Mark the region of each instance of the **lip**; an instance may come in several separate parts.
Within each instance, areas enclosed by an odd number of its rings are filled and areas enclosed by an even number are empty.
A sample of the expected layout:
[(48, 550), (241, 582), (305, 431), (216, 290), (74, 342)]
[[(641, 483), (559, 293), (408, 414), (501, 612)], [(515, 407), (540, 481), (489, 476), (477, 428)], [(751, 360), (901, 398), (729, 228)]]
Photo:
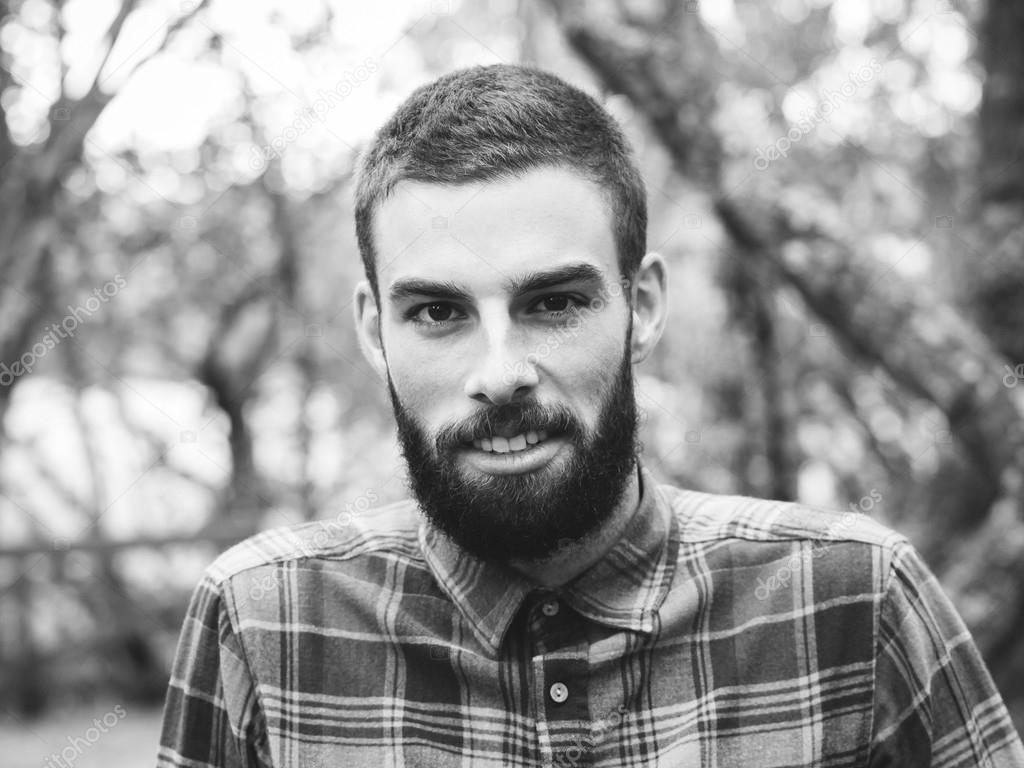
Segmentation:
[(465, 447), (461, 450), (461, 456), (479, 471), (489, 474), (520, 474), (539, 470), (553, 460), (565, 446), (568, 440), (562, 435), (548, 437), (544, 440), (522, 451), (505, 453), (497, 453), (481, 450), (471, 446)]

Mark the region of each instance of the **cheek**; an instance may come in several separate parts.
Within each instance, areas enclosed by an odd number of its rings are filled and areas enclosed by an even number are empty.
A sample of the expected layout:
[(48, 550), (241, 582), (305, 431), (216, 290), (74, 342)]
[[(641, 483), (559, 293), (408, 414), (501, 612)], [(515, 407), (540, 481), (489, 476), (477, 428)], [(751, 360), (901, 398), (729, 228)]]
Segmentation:
[(585, 340), (581, 340), (556, 351), (547, 362), (547, 373), (557, 384), (559, 394), (592, 424), (596, 421), (602, 404), (607, 396), (619, 372), (625, 352), (625, 336), (608, 332), (601, 337), (592, 336)]
[(433, 414), (449, 407), (462, 391), (461, 380), (454, 362), (436, 353), (425, 354), (423, 343), (405, 346), (397, 345), (388, 348), (388, 369), (394, 387), (403, 405), (422, 421), (429, 423), (436, 421)]
[(436, 390), (438, 382), (431, 372), (413, 364), (412, 360), (406, 359), (401, 362), (390, 364), (390, 372), (393, 384), (404, 406), (420, 413), (429, 406), (430, 402), (436, 400), (437, 394)]

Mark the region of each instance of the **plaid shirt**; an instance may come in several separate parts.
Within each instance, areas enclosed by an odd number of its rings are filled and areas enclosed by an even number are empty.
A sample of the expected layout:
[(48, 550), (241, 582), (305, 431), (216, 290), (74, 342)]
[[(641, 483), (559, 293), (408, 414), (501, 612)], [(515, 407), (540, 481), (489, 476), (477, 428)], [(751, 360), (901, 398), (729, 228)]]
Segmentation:
[(411, 500), (343, 522), (315, 523), (260, 534), (226, 552), (210, 567), (191, 600), (168, 690), (158, 766), (275, 766), (295, 768), (494, 766), (1024, 766), (1024, 749), (963, 622), (906, 539), (860, 514), (815, 511), (795, 504), (704, 494), (661, 485), (641, 466), (642, 501), (625, 534), (603, 560), (561, 590), (546, 590), (504, 568), (483, 564), (422, 523)]

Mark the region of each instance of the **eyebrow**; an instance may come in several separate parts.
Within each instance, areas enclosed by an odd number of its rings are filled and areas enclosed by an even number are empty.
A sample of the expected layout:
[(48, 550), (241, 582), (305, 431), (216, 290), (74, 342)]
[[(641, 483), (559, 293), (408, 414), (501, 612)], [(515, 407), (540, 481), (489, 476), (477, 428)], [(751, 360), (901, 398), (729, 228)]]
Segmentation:
[[(603, 284), (604, 280), (602, 272), (591, 264), (581, 263), (562, 266), (505, 280), (504, 289), (516, 296), (572, 282), (595, 282)], [(450, 281), (436, 281), (418, 278), (404, 278), (396, 281), (389, 289), (389, 296), (392, 302), (418, 296), (425, 296), (469, 303), (471, 299), (470, 293), (457, 284)]]
[(580, 263), (557, 267), (541, 272), (530, 273), (520, 278), (514, 278), (506, 282), (506, 289), (515, 295), (520, 295), (570, 282), (594, 282), (603, 284), (604, 280), (602, 272), (591, 264)]

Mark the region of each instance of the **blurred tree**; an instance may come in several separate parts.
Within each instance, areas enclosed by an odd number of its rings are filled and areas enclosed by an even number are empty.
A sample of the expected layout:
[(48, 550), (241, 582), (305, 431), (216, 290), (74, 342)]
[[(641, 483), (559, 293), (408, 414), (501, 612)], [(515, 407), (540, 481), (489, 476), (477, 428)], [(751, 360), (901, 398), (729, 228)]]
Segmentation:
[[(640, 376), (646, 458), (661, 474), (689, 487), (864, 507), (912, 537), (952, 592), (1022, 724), (1024, 535), (1021, 523), (1021, 289), (1021, 13), (1011, 0), (943, 5), (940, 0), (736, 0), (730, 3), (652, 0), (428, 2), (357, 22), (342, 3), (269, 3), (236, 16), (221, 3), (176, 5), (161, 25), (150, 20), (159, 3), (117, 2), (91, 83), (69, 87), (81, 53), (66, 25), (75, 3), (25, 0), (0, 5), (0, 361), (9, 365), (38, 342), (47, 324), (117, 272), (129, 285), (75, 340), (50, 352), (34, 374), (0, 382), (0, 537), (51, 546), (59, 529), (71, 543), (163, 533), (240, 537), (259, 527), (346, 514), (356, 501), (387, 501), (404, 493), (386, 395), (357, 349), (351, 326), (351, 287), (361, 274), (351, 218), (352, 124), (375, 124), (415, 85), (454, 67), (501, 60), (533, 63), (600, 91), (638, 149), (650, 195), (650, 243), (671, 260), (673, 325)], [(100, 683), (156, 697), (189, 587), (213, 552), (77, 553), (54, 547), (46, 569), (21, 556), (0, 566), (0, 660), (40, 697), (49, 684), (31, 670), (50, 669), (67, 691), (90, 692)], [(140, 126), (150, 110), (169, 120), (209, 92), (222, 101), (206, 124), (173, 122), (174, 149), (153, 144)], [(135, 56), (128, 31), (141, 18), (160, 33)], [(127, 130), (116, 149), (100, 146), (104, 118)], [(131, 85), (162, 65), (171, 75), (132, 92)], [(44, 391), (49, 432), (28, 403)], [(969, 61), (971, 26), (981, 34), (980, 62)], [(187, 81), (179, 100), (154, 90)], [(377, 34), (379, 42), (360, 49), (355, 39)], [(29, 96), (46, 109), (33, 119)], [(71, 432), (55, 426), (67, 411)]]
[[(953, 310), (952, 299), (923, 289), (858, 254), (858, 238), (828, 210), (829, 187), (796, 178), (774, 185), (751, 177), (749, 146), (730, 156), (718, 117), (730, 78), (745, 77), (748, 86), (769, 75), (775, 101), (770, 111), (788, 116), (783, 99), (797, 82), (774, 74), (808, 71), (806, 57), (789, 67), (777, 58), (759, 74), (744, 73), (750, 62), (765, 61), (701, 19), (698, 3), (609, 1), (596, 3), (550, 3), (574, 50), (593, 68), (609, 92), (628, 95), (666, 148), (677, 173), (708, 194), (728, 242), (721, 289), (733, 298), (733, 312), (751, 340), (764, 412), (760, 425), (774, 483), (764, 490), (791, 497), (790, 466), (782, 446), (793, 415), (782, 392), (799, 384), (792, 376), (780, 383), (777, 331), (780, 293), (787, 288), (803, 300), (806, 328), (819, 321), (853, 359), (891, 380), (906, 397), (925, 401), (939, 410), (949, 428), (936, 430), (937, 461), (927, 474), (890, 478), (889, 485), (910, 481), (918, 487), (898, 514), (929, 561), (941, 571), (969, 622), (979, 642), (1020, 724), (1024, 699), (1024, 646), (1019, 642), (1024, 616), (1019, 585), (1024, 577), (1021, 468), (1024, 450), (1021, 403), (999, 377), (1024, 358), (1020, 330), (1024, 267), (1019, 244), (1023, 235), (1020, 120), (1024, 113), (1024, 58), (1018, 42), (1024, 31), (1024, 12), (1013, 0), (992, 0), (982, 34), (988, 72), (981, 116), (983, 197), (986, 220), (998, 219), (1002, 227), (987, 226), (984, 241), (970, 249), (985, 264), (975, 300), (984, 322), (977, 326)], [(779, 129), (781, 140), (753, 163), (757, 171), (766, 170), (804, 137), (804, 127), (789, 119)], [(917, 226), (952, 228), (952, 217), (935, 217), (925, 205)], [(845, 141), (843, 146), (861, 155), (858, 164), (877, 162), (868, 152)], [(878, 22), (877, 39), (888, 41), (894, 22)], [(996, 562), (978, 554), (1001, 541)], [(802, 25), (820, 30), (820, 16), (807, 14)], [(840, 389), (843, 401), (860, 417), (858, 403)], [(810, 186), (813, 197), (792, 194), (798, 186)], [(787, 361), (790, 371), (807, 371)], [(738, 6), (755, 16), (754, 6)]]
[[(66, 67), (61, 65), (59, 95), (51, 104), (40, 134), (19, 142), (12, 135), (7, 108), (35, 86), (8, 50), (0, 50), (0, 201), (0, 360), (8, 362), (5, 379), (0, 385), (0, 427), (10, 405), (12, 394), (27, 372), (18, 368), (27, 350), (40, 346), (40, 331), (54, 315), (60, 316), (63, 293), (58, 287), (60, 276), (53, 254), (67, 241), (63, 227), (74, 227), (61, 210), (62, 185), (83, 163), (83, 149), (87, 136), (115, 94), (103, 88), (107, 64), (136, 2), (123, 0), (105, 33), (101, 58), (90, 86), (81, 97), (70, 96), (63, 86)], [(112, 658), (126, 658), (134, 663), (133, 682), (143, 681), (150, 695), (163, 678), (160, 661), (152, 651), (149, 634), (140, 632), (132, 617), (112, 605), (127, 588), (110, 555), (99, 555), (98, 570), (113, 592), (89, 591), (96, 613), (123, 624), (107, 651)], [(99, 455), (80, 407), (74, 408), (92, 488), (91, 498), (76, 507), (95, 525), (106, 505)], [(11, 689), (27, 710), (37, 709), (44, 703), (47, 680), (37, 670), (15, 663)], [(66, 359), (69, 380), (78, 388), (79, 398), (88, 381), (79, 352), (72, 344)], [(202, 0), (167, 25), (157, 51), (163, 50), (206, 0)], [(0, 31), (11, 33), (23, 4), (0, 3)], [(58, 47), (66, 41), (59, 6), (53, 10), (49, 26)], [(4, 451), (5, 436), (0, 428), (0, 454)], [(26, 611), (30, 608), (22, 603), (16, 610)]]
[[(1019, 44), (1024, 31), (1024, 7), (1012, 0), (989, 0), (980, 28), (981, 56), (986, 74), (980, 110), (979, 130), (980, 158), (976, 174), (980, 194), (973, 198), (972, 226), (958, 243), (965, 245), (963, 258), (970, 262), (965, 300), (993, 345), (1003, 355), (1003, 382), (1013, 386), (1024, 383), (1024, 310), (1024, 129), (1024, 48)], [(1010, 681), (1018, 698), (1024, 696), (1024, 593), (1020, 586), (1024, 577), (1023, 549), (1018, 542), (1023, 534), (1016, 527), (1017, 546), (997, 545), (1000, 556), (995, 563), (979, 562), (973, 588), (981, 593), (994, 577), (999, 589), (1007, 590), (1010, 598), (990, 639), (988, 658), (1001, 681)], [(1012, 509), (1018, 523), (1022, 518), (1022, 490), (1018, 479)], [(1004, 425), (1009, 435), (1021, 435), (1020, 419)], [(1018, 455), (1017, 470), (1022, 466)]]

